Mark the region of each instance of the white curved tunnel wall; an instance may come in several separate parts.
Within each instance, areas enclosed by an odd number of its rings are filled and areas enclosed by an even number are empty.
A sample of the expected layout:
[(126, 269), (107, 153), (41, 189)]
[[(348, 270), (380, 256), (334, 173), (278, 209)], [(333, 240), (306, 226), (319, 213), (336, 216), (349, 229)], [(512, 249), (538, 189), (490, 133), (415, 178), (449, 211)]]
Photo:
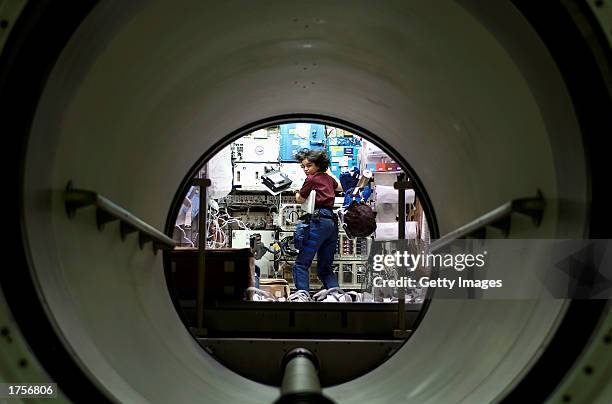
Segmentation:
[[(180, 321), (171, 304), (163, 274), (161, 257), (138, 249), (136, 236), (122, 244), (115, 224), (100, 233), (96, 230), (93, 210), (79, 212), (72, 222), (66, 218), (60, 194), (69, 179), (77, 187), (98, 191), (155, 226), (162, 229), (178, 185), (195, 161), (223, 136), (244, 125), (266, 117), (291, 113), (319, 113), (350, 121), (378, 135), (410, 163), (425, 186), (433, 204), (442, 234), (513, 198), (534, 195), (538, 187), (549, 200), (541, 228), (515, 227), (517, 236), (553, 237), (557, 229), (556, 199), (586, 200), (584, 169), (579, 163), (571, 168), (576, 178), (571, 195), (561, 194), (557, 186), (561, 162), (554, 158), (554, 146), (573, 151), (572, 159), (583, 161), (579, 134), (570, 109), (563, 130), (569, 136), (551, 133), (550, 121), (546, 123), (523, 73), (493, 36), (456, 2), (386, 2), (383, 7), (371, 2), (233, 2), (169, 1), (133, 2), (128, 10), (123, 2), (103, 1), (85, 21), (56, 65), (39, 106), (28, 149), (25, 183), (27, 236), (33, 264), (52, 318), (73, 351), (95, 380), (122, 402), (267, 402), (276, 398), (278, 390), (247, 381), (221, 366), (201, 351)], [(404, 348), (383, 366), (358, 380), (325, 391), (341, 403), (389, 400), (424, 402), (489, 401), (520, 374), (551, 335), (563, 309), (563, 302), (486, 302), (434, 301), (423, 324)], [(539, 67), (554, 87), (561, 81), (536, 40), (545, 64)], [(517, 30), (530, 32), (513, 8), (499, 4), (506, 18), (515, 19)], [(573, 217), (575, 235), (582, 235), (582, 216)], [(563, 110), (570, 101), (557, 97), (554, 102)]]

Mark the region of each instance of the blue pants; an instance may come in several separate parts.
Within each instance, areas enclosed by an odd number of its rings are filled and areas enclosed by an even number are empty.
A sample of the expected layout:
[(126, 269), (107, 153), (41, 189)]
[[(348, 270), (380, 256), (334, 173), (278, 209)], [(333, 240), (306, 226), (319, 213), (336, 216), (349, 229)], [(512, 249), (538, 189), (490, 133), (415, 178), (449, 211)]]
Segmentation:
[[(304, 290), (309, 291), (309, 269), (316, 253), (317, 255), (317, 274), (326, 289), (340, 286), (332, 269), (332, 265), (338, 238), (338, 227), (332, 219), (324, 218), (317, 220), (311, 220), (307, 237), (304, 241), (293, 268), (293, 276), (295, 284), (297, 290)], [(331, 210), (321, 211), (331, 215)]]

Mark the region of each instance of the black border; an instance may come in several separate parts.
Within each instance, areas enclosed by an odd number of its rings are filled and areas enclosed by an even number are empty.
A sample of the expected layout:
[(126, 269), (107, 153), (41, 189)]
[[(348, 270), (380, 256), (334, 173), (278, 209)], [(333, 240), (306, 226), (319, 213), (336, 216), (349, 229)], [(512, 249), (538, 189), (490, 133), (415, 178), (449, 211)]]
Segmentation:
[[(82, 21), (97, 3), (97, 0), (81, 0), (77, 2), (54, 2), (50, 0), (28, 1), (21, 15), (15, 25), (5, 45), (0, 68), (0, 120), (5, 141), (15, 141), (14, 147), (8, 145), (3, 160), (6, 164), (4, 172), (10, 174), (18, 170), (19, 176), (11, 176), (5, 195), (9, 205), (7, 210), (9, 219), (7, 229), (20, 229), (19, 237), (9, 237), (12, 249), (16, 256), (13, 263), (0, 271), (0, 283), (14, 317), (34, 354), (70, 400), (77, 402), (109, 402), (108, 398), (89, 378), (63, 345), (46, 315), (29, 272), (27, 257), (22, 232), (23, 219), (22, 204), (23, 155), (36, 105), (50, 71), (67, 41)], [(610, 149), (612, 127), (610, 120), (611, 102), (596, 62), (593, 58), (587, 41), (577, 29), (574, 22), (560, 2), (524, 0), (511, 1), (532, 25), (548, 48), (559, 68), (570, 93), (583, 133), (592, 175), (592, 194), (590, 238), (609, 238), (611, 197), (606, 194), (607, 174), (609, 170), (607, 153)], [(538, 361), (512, 392), (505, 397), (504, 403), (543, 401), (551, 393), (582, 351), (598, 323), (606, 301), (575, 301), (571, 304), (557, 332)], [(575, 2), (593, 27), (598, 27), (592, 14), (584, 2)], [(599, 29), (595, 28), (596, 37), (601, 41), (604, 37)]]

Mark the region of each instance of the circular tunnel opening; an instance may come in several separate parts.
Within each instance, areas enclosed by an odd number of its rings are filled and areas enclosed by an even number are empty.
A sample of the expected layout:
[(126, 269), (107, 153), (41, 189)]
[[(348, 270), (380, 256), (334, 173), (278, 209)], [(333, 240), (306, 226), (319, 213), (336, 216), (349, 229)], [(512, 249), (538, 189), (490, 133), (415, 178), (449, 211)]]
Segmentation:
[[(326, 364), (319, 375), (323, 386), (338, 384), (364, 374), (381, 364), (400, 348), (424, 317), (431, 292), (427, 287), (380, 286), (380, 282), (396, 282), (403, 272), (399, 268), (389, 267), (380, 273), (373, 270), (373, 256), (399, 249), (399, 221), (405, 222), (406, 249), (423, 252), (438, 233), (434, 213), (423, 184), (405, 159), (377, 136), (357, 126), (328, 117), (297, 114), (263, 120), (235, 131), (199, 158), (182, 181), (166, 222), (166, 234), (172, 234), (178, 247), (165, 253), (165, 273), (173, 303), (184, 323), (202, 347), (216, 359), (241, 375), (266, 384), (279, 385), (283, 367), (269, 365), (281, 362), (284, 354), (296, 347), (308, 347)], [(303, 258), (294, 242), (297, 224), (309, 223), (306, 205), (296, 201), (296, 193), (302, 189), (307, 177), (299, 154), (309, 150), (324, 152), (330, 166), (323, 171), (338, 184), (331, 207), (331, 212), (345, 212), (353, 201), (365, 203), (373, 212), (376, 227), (357, 237), (349, 233), (348, 221), (339, 220), (329, 243), (333, 244), (328, 259), (322, 258), (323, 245), (315, 247), (314, 256)], [(296, 265), (303, 262), (308, 268), (308, 304), (296, 299), (303, 296), (295, 282)], [(393, 188), (396, 183), (405, 187), (404, 214), (400, 216), (399, 191)], [(317, 269), (330, 267), (332, 281), (322, 278)], [(284, 175), (278, 183), (263, 181), (276, 173)], [(397, 302), (401, 297), (404, 313), (400, 325)], [(351, 360), (351, 370), (331, 364)], [(230, 277), (222, 271), (229, 263), (235, 268)], [(429, 274), (429, 269), (421, 266), (418, 273)], [(201, 262), (205, 263), (202, 276), (198, 269)], [(204, 259), (199, 258), (199, 249), (204, 250)], [(200, 210), (206, 210), (206, 215), (200, 219)]]
[[(330, 4), (293, 10), (275, 7), (252, 12), (270, 21), (258, 32), (247, 13), (229, 3), (213, 8), (198, 1), (185, 13), (161, 2), (134, 5), (128, 10), (114, 2), (90, 2), (78, 9), (28, 4), (27, 15), (17, 24), (19, 41), (11, 37), (3, 57), (2, 105), (8, 127), (21, 137), (11, 161), (21, 174), (14, 184), (15, 228), (20, 229), (19, 270), (2, 277), (3, 292), (17, 321), (10, 331), (21, 330), (35, 354), (28, 362), (34, 370), (37, 360), (73, 399), (109, 398), (115, 401), (192, 402), (198, 400), (245, 402), (272, 401), (278, 391), (235, 375), (207, 358), (176, 318), (159, 258), (139, 254), (136, 241), (121, 244), (115, 232), (98, 233), (93, 213), (68, 222), (60, 195), (68, 181), (106, 193), (161, 228), (177, 184), (189, 167), (181, 162), (168, 163), (167, 152), (198, 158), (176, 141), (183, 133), (200, 142), (198, 150), (207, 150), (234, 128), (260, 118), (300, 112), (327, 113), (372, 129), (408, 158), (428, 185), (439, 179), (446, 186), (428, 188), (443, 234), (501, 202), (545, 186), (544, 194), (558, 202), (559, 210), (551, 209), (537, 235), (562, 237), (605, 236), (608, 204), (604, 194), (607, 140), (598, 133), (608, 127), (609, 97), (599, 71), (565, 7), (513, 1), (491, 7), (465, 2), (431, 6), (424, 4), (376, 10), (379, 24), (371, 22), (374, 9), (364, 6), (340, 10)], [(433, 302), (418, 334), (384, 365), (358, 380), (331, 388), (328, 393), (340, 402), (395, 401), (429, 402), (495, 401), (515, 392), (523, 397), (547, 397), (565, 376), (599, 322), (602, 304), (556, 302), (437, 303)], [(403, 148), (402, 124), (431, 128), (418, 147), (422, 154), (449, 157), (431, 162)], [(216, 21), (230, 21), (246, 15), (222, 41), (215, 25), (203, 25), (201, 17)], [(297, 70), (318, 75), (316, 83), (295, 98)], [(303, 31), (290, 30), (298, 12), (314, 37), (302, 40)], [(194, 128), (176, 122), (196, 116), (193, 105), (206, 112)], [(276, 70), (259, 59), (261, 54), (276, 56)], [(276, 109), (253, 101), (263, 97), (273, 98)], [(466, 341), (473, 341), (472, 356), (461, 356)], [(160, 50), (154, 63), (149, 63), (152, 48)], [(500, 189), (499, 179), (514, 178)], [(576, 71), (571, 59), (584, 61)], [(192, 77), (205, 77), (194, 88)], [(318, 65), (302, 69), (316, 57)], [(182, 27), (169, 35), (167, 26)], [(562, 368), (555, 365), (560, 356), (565, 360)], [(360, 31), (349, 30), (360, 20)], [(584, 162), (583, 145), (590, 157)], [(480, 173), (478, 184), (469, 180)], [(279, 89), (279, 81), (291, 86)]]

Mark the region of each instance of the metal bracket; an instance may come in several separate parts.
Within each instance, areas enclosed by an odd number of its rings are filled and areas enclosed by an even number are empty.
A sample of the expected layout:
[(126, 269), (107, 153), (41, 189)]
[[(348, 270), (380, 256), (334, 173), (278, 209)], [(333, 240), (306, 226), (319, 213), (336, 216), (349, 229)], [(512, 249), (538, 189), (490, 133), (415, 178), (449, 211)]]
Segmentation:
[(486, 238), (486, 227), (482, 227), (475, 230), (471, 233), (465, 235), (466, 238), (482, 239)]
[[(139, 235), (138, 239), (139, 241), (139, 246), (141, 250), (143, 249), (146, 243), (153, 241), (152, 237), (149, 236), (144, 233), (140, 232)], [(156, 252), (154, 247), (154, 253)]]
[(124, 241), (129, 234), (137, 231), (138, 230), (134, 227), (123, 221), (121, 221), (120, 224), (120, 230), (121, 240)]
[(135, 232), (139, 232), (139, 242), (141, 250), (147, 242), (153, 241), (153, 252), (156, 253), (158, 249), (171, 249), (175, 247), (177, 243), (172, 239), (126, 210), (103, 196), (93, 191), (78, 189), (74, 189), (72, 185), (72, 181), (69, 181), (63, 194), (65, 209), (69, 218), (73, 218), (77, 210), (84, 207), (95, 206), (96, 210), (96, 222), (98, 230), (103, 230), (105, 224), (116, 220), (120, 220), (120, 231), (121, 239), (125, 240), (128, 234)]
[(94, 192), (88, 191), (73, 190), (72, 181), (69, 181), (67, 184), (63, 195), (64, 199), (65, 208), (68, 218), (72, 219), (76, 214), (76, 210), (85, 207), (93, 205), (96, 203), (97, 196)]
[(539, 226), (542, 220), (545, 206), (546, 206), (546, 202), (540, 189), (537, 189), (537, 196), (532, 198), (522, 198), (516, 199), (512, 201), (512, 205), (513, 211), (523, 214), (532, 218), (533, 222), (535, 226)]
[[(508, 236), (510, 232), (511, 218), (512, 217), (508, 216), (497, 221), (490, 223), (489, 226), (499, 229), (502, 233), (504, 237), (508, 237)], [(485, 234), (486, 236), (486, 232), (485, 230)], [(481, 237), (484, 238), (486, 237)]]
[(118, 220), (117, 218), (104, 211), (101, 209), (97, 208), (96, 211), (96, 219), (98, 230), (102, 231), (104, 228), (105, 224), (113, 221)]

